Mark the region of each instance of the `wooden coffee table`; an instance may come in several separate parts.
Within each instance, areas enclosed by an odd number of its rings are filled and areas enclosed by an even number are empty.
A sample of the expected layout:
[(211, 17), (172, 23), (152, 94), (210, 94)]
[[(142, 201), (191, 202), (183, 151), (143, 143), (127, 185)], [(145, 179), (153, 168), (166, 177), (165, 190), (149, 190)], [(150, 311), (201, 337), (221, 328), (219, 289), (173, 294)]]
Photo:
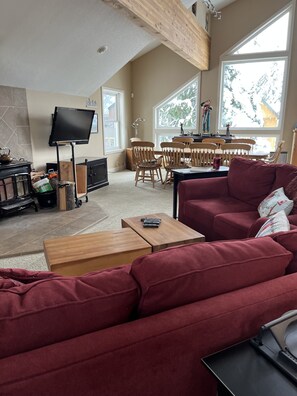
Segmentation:
[(62, 237), (50, 239), (44, 241), (44, 251), (49, 270), (62, 275), (80, 275), (89, 272), (130, 263), (138, 257), (152, 252), (152, 246), (130, 228), (112, 231), (104, 231), (93, 233)]
[[(197, 242), (203, 242), (206, 237), (178, 221), (163, 213), (154, 213), (135, 217), (122, 219), (122, 227), (130, 227), (146, 241), (151, 245), (153, 251), (158, 251), (173, 246)], [(161, 225), (157, 228), (144, 228), (141, 219), (145, 217), (161, 218)]]

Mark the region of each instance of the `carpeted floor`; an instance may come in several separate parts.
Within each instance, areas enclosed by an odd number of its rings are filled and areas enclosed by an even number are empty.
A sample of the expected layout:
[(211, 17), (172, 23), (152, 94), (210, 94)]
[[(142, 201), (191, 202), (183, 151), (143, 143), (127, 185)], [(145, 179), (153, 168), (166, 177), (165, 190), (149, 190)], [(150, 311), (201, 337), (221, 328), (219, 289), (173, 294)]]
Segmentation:
[(57, 237), (77, 234), (82, 232), (107, 217), (105, 213), (96, 202), (90, 202), (70, 211), (60, 211), (56, 208), (45, 208), (41, 209), (37, 212), (30, 208), (15, 215), (8, 216), (0, 220), (1, 234), (0, 257), (14, 256), (40, 252), (43, 252), (43, 240)]
[[(167, 185), (165, 189), (159, 182), (154, 189), (149, 181), (144, 183), (139, 182), (137, 187), (134, 186), (134, 177), (135, 173), (130, 171), (121, 171), (123, 172), (109, 173), (109, 179), (110, 185), (94, 191), (88, 194), (89, 198), (89, 203), (84, 203), (80, 208), (67, 212), (82, 211), (85, 207), (93, 204), (97, 204), (107, 217), (86, 229), (84, 224), (79, 232), (88, 233), (105, 230), (109, 230), (121, 228), (121, 218), (150, 214), (157, 212), (162, 212), (172, 216), (172, 205), (173, 187)], [(28, 254), (21, 251), (21, 255), (4, 258), (0, 258), (0, 267), (5, 268), (22, 268), (32, 270), (47, 270), (47, 266), (43, 252), (35, 254)], [(34, 233), (34, 225), (26, 231)], [(92, 209), (92, 213), (97, 212)]]

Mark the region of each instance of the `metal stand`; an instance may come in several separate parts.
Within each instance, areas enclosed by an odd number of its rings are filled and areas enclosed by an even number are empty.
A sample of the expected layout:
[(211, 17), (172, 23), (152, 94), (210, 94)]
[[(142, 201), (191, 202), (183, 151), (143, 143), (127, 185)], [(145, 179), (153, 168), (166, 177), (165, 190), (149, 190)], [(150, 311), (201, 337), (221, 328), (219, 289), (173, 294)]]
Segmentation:
[(73, 173), (74, 180), (74, 184), (75, 200), (76, 207), (80, 207), (82, 204), (82, 200), (78, 199), (77, 187), (76, 180), (76, 169), (75, 156), (74, 149), (75, 143), (73, 142), (70, 143), (71, 146), (72, 158), (71, 157)]
[[(65, 145), (65, 143), (70, 144), (71, 148), (71, 158), (73, 175), (74, 183), (74, 191), (75, 201), (75, 205), (77, 208), (81, 206), (82, 204), (82, 200), (78, 198), (77, 188), (76, 179), (76, 171), (75, 154), (74, 149), (75, 143), (73, 142), (63, 142), (63, 145)], [(61, 181), (60, 160), (59, 157), (59, 142), (56, 142), (57, 163), (58, 171), (58, 181)]]

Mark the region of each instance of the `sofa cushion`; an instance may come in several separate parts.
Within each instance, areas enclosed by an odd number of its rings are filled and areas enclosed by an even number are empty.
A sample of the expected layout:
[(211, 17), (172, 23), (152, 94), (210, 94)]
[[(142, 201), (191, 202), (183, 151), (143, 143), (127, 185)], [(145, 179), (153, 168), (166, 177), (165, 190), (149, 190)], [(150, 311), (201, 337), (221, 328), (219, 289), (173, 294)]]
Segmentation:
[(192, 219), (190, 220), (197, 225), (197, 230), (203, 234), (208, 241), (215, 239), (214, 228), (214, 220), (216, 215), (223, 213), (244, 212), (248, 212), (256, 210), (256, 207), (253, 206), (229, 196), (222, 196), (224, 197), (206, 199), (194, 200), (186, 201), (184, 205), (183, 211), (185, 216)]
[(225, 213), (217, 215), (214, 220), (214, 225), (215, 239), (243, 239), (248, 237), (249, 231), (252, 226), (257, 220), (259, 216), (258, 212), (255, 210), (253, 211), (242, 212), (232, 213)]
[[(77, 277), (63, 277), (58, 275), (33, 282), (18, 284), (14, 287), (0, 289), (0, 358), (37, 348), (128, 321), (134, 312), (138, 302), (138, 288), (136, 282), (129, 274), (130, 266), (126, 266), (88, 274)], [(25, 275), (23, 269), (20, 277), (19, 270), (11, 270), (11, 279), (16, 279), (21, 283), (20, 278)], [(29, 272), (28, 277), (32, 277), (35, 273)]]
[(271, 191), (273, 191), (281, 187), (284, 187), (284, 190), (288, 184), (296, 177), (297, 177), (297, 167), (293, 165), (289, 164), (274, 164), (271, 166), (274, 166), (275, 170), (275, 178)]
[(293, 200), (294, 204), (291, 214), (297, 214), (297, 176), (294, 178), (286, 185), (285, 190), (284, 190), (289, 199)]
[(258, 283), (283, 275), (287, 266), (292, 258), (292, 254), (269, 237), (265, 238), (218, 242), (200, 243), (171, 248), (136, 259), (132, 264), (131, 272), (139, 284), (142, 292), (138, 310), (139, 316), (146, 316), (207, 298)]
[(231, 162), (228, 174), (228, 178), (229, 194), (237, 199), (250, 204), (256, 206), (272, 191), (272, 187), (275, 177), (275, 168), (273, 165), (267, 164), (262, 161), (257, 161), (249, 160), (244, 158), (236, 157)]
[(255, 237), (257, 238), (259, 237), (263, 237), (272, 234), (285, 231), (289, 231), (290, 229), (290, 224), (286, 215), (284, 211), (283, 210), (269, 217), (261, 227)]
[(260, 217), (269, 217), (283, 210), (287, 216), (289, 215), (293, 208), (294, 202), (285, 195), (283, 187), (280, 188), (271, 192), (258, 206), (258, 210)]

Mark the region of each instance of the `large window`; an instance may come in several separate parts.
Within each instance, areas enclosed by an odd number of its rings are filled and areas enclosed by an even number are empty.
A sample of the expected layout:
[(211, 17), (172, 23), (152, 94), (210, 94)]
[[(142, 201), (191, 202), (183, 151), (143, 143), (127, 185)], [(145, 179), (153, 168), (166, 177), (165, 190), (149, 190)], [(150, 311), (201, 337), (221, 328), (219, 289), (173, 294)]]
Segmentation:
[(219, 130), (225, 130), (228, 123), (231, 127), (232, 134), (251, 136), (258, 138), (273, 150), (276, 142), (280, 136), (282, 127), (289, 53), (289, 49), (292, 13), (292, 6), (290, 5), (256, 31), (250, 36), (222, 57), (221, 70), (221, 90), (220, 99)]
[(123, 95), (121, 91), (119, 91), (103, 88), (102, 91), (103, 117), (103, 124), (104, 146), (104, 152), (109, 153), (117, 151), (122, 149), (122, 145), (123, 137), (122, 139), (123, 111)]
[(221, 128), (229, 123), (234, 128), (280, 128), (280, 113), (283, 96), (285, 65), (285, 59), (276, 59), (274, 60), (255, 61), (235, 63), (224, 63), (223, 70), (224, 82), (222, 99)]
[(159, 104), (154, 108), (154, 119), (156, 142), (158, 146), (163, 141), (171, 141), (173, 136), (179, 135), (181, 130), (181, 125), (185, 133), (193, 132), (197, 130), (198, 105), (198, 77), (197, 77), (189, 82)]

